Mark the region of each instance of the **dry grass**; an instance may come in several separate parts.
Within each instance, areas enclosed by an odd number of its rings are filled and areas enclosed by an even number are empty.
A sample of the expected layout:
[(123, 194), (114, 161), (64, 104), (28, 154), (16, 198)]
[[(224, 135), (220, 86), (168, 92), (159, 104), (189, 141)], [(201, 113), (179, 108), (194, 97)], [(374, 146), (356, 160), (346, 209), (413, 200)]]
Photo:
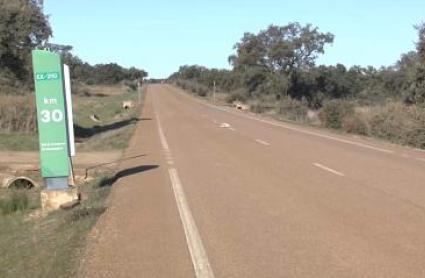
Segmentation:
[(325, 106), (320, 112), (323, 126), (336, 129), (340, 129), (349, 133), (371, 136), (390, 141), (396, 143), (415, 147), (425, 149), (425, 109), (416, 105), (408, 106), (400, 102), (390, 102), (383, 105), (360, 107), (354, 107), (354, 103), (350, 102), (338, 101)]
[[(121, 127), (108, 130), (106, 127), (110, 126), (113, 127), (116, 123), (128, 121), (130, 119), (136, 119), (139, 115), (141, 105), (138, 105), (138, 92), (130, 91), (128, 87), (124, 85), (100, 86), (90, 86), (84, 85), (89, 93), (85, 94), (74, 94), (73, 98), (74, 110), (74, 117), (76, 125), (101, 136), (92, 136), (85, 138), (84, 143), (78, 146), (79, 151), (122, 149), (126, 147), (134, 126), (137, 121), (133, 121), (128, 124)], [(7, 150), (24, 151), (37, 150), (38, 146), (38, 136), (36, 132), (36, 109), (34, 95), (30, 94), (24, 96), (8, 95), (0, 95), (0, 150)], [(129, 100), (135, 104), (134, 108), (127, 110), (122, 108), (122, 102)], [(94, 114), (100, 118), (102, 122), (94, 122), (89, 117)], [(104, 130), (100, 134), (98, 130)]]
[(418, 106), (407, 106), (401, 103), (395, 102), (381, 106), (377, 106), (359, 113), (358, 114), (361, 119), (366, 122), (366, 127), (370, 135), (404, 145), (408, 145), (420, 148), (425, 148), (425, 109)]
[(116, 85), (78, 85), (78, 92), (86, 96), (114, 96), (119, 95), (129, 90), (129, 87), (123, 84), (118, 84)]
[(9, 134), (13, 132), (28, 133), (33, 133), (36, 129), (36, 113), (35, 100), (33, 95), (23, 96), (0, 95), (0, 133), (4, 133)]

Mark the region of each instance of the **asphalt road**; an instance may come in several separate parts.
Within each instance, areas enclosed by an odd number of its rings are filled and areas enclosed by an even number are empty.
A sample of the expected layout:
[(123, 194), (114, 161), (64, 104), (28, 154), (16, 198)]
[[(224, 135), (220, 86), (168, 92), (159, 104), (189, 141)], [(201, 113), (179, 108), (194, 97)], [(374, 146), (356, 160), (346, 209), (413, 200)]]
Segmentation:
[[(187, 95), (175, 88), (165, 85), (150, 85), (143, 115), (126, 155), (145, 154), (145, 156), (124, 162), (121, 167), (126, 173), (114, 187), (109, 209), (98, 223), (87, 248), (86, 259), (82, 273), (87, 277), (372, 277), (425, 277), (425, 153), (372, 140), (334, 134), (329, 132), (269, 120), (227, 108), (211, 106)], [(138, 171), (127, 171), (139, 167)]]

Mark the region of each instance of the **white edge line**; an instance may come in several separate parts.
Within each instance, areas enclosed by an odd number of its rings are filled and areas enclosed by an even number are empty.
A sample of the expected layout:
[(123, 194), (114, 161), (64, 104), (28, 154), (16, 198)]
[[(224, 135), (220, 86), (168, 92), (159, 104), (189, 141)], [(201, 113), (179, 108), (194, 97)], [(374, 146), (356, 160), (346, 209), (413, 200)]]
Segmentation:
[(173, 168), (169, 169), (169, 173), (174, 193), (185, 234), (188, 247), (190, 253), (196, 276), (196, 277), (201, 278), (213, 278), (214, 276), (212, 269), (209, 262), (204, 248), (197, 228), (188, 204), (179, 178), (176, 169)]
[[(171, 183), (180, 217), (184, 231), (188, 248), (190, 254), (196, 277), (199, 278), (215, 278), (205, 250), (191, 211), (186, 199), (183, 188), (176, 169), (174, 168), (168, 168)], [(170, 149), (162, 128), (159, 117), (155, 112), (158, 128), (158, 130), (162, 147), (167, 158), (167, 163), (172, 166), (173, 162)]]
[(321, 169), (332, 173), (339, 176), (345, 176), (344, 174), (328, 167), (318, 163), (313, 163), (313, 165)]
[(168, 152), (169, 152), (169, 147), (168, 142), (167, 142), (161, 125), (159, 119), (158, 115), (156, 115), (156, 119), (158, 124), (158, 130), (162, 147), (164, 148), (162, 149)]

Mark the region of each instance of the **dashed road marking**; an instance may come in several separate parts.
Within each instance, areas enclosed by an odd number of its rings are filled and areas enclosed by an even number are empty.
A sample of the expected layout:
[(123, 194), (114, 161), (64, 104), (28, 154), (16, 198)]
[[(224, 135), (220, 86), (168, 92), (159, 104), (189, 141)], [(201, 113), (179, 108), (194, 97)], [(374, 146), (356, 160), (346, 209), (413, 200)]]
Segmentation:
[(282, 124), (280, 124), (265, 120), (243, 115), (245, 117), (256, 120), (261, 122), (280, 127), (295, 131), (306, 134), (312, 135), (330, 140), (357, 146), (385, 153), (392, 154), (394, 153), (394, 151), (381, 148), (358, 142), (356, 142), (340, 138), (334, 137), (329, 135), (321, 134), (316, 132), (300, 129), (301, 128), (292, 127)]
[(267, 146), (270, 146), (270, 143), (267, 142), (260, 139), (256, 139), (255, 141), (260, 144)]
[(230, 111), (221, 107), (216, 106), (196, 99), (193, 99), (197, 102), (204, 105), (216, 110), (222, 111), (233, 115), (257, 121), (271, 125), (295, 131), (302, 133), (319, 137), (334, 141), (352, 145), (376, 151), (390, 154), (394, 154), (395, 151), (377, 147), (371, 145), (344, 139), (307, 130), (278, 123), (267, 120), (262, 119), (252, 116), (240, 113), (235, 113), (234, 111)]
[[(177, 171), (175, 168), (171, 167), (168, 170), (177, 206), (184, 231), (188, 248), (190, 254), (196, 277), (199, 278), (214, 278), (214, 274), (211, 267), (197, 227), (189, 206)], [(169, 146), (163, 131), (159, 117), (156, 113), (156, 117), (161, 144), (166, 157), (167, 163), (169, 162), (170, 165), (174, 164)]]
[(339, 176), (345, 176), (344, 174), (328, 167), (318, 163), (313, 163), (313, 165), (321, 169), (329, 172)]

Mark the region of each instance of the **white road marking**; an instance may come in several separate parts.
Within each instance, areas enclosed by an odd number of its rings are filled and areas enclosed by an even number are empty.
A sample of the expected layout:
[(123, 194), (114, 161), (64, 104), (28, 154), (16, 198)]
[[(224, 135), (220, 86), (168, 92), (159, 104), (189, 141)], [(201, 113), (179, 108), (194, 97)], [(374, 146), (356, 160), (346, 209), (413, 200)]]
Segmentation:
[(260, 139), (256, 139), (255, 141), (260, 144), (267, 146), (268, 146), (271, 144), (267, 142)]
[(169, 169), (169, 173), (173, 188), (174, 194), (176, 199), (181, 220), (183, 224), (187, 242), (195, 272), (197, 278), (213, 278), (214, 276), (212, 269), (209, 262), (204, 248), (197, 228), (189, 207), (179, 178), (177, 172), (178, 171), (174, 168)]
[[(196, 277), (199, 278), (215, 278), (205, 250), (197, 227), (188, 204), (177, 170), (174, 168), (169, 168), (169, 174), (175, 198), (185, 235), (188, 248), (190, 254)], [(156, 113), (156, 117), (161, 144), (167, 160), (174, 164), (169, 146), (163, 131), (159, 117)]]
[(216, 106), (199, 100), (197, 99), (193, 99), (197, 102), (207, 106), (216, 110), (222, 111), (233, 115), (250, 119), (265, 123), (271, 125), (291, 130), (306, 134), (312, 135), (330, 140), (352, 145), (381, 152), (390, 154), (394, 154), (394, 151), (377, 147), (371, 145), (339, 138), (332, 136), (323, 134), (294, 127), (279, 123), (274, 122), (267, 120), (262, 119), (252, 116), (240, 113), (235, 113), (234, 111), (230, 111), (221, 107)]
[(172, 156), (170, 152), (166, 150), (164, 150), (166, 161), (168, 165), (174, 165), (173, 157)]
[(231, 125), (227, 123), (222, 123), (220, 126), (220, 128), (231, 128)]
[(261, 122), (280, 127), (295, 131), (306, 134), (312, 135), (339, 142), (357, 146), (385, 153), (393, 154), (395, 152), (394, 151), (377, 147), (372, 146), (367, 144), (352, 141), (340, 138), (334, 137), (329, 135), (321, 134), (316, 132), (305, 130), (298, 128), (292, 127), (282, 124), (275, 123), (267, 120), (259, 119), (250, 116), (242, 115), (240, 116), (242, 116), (250, 118)]
[(339, 176), (346, 176), (342, 173), (337, 171), (323, 165), (318, 163), (313, 163), (313, 165), (321, 169), (332, 173)]
[(167, 141), (163, 132), (162, 126), (161, 126), (158, 115), (156, 115), (156, 118), (158, 126), (158, 130), (162, 147), (163, 147), (163, 150), (169, 151), (169, 146)]

